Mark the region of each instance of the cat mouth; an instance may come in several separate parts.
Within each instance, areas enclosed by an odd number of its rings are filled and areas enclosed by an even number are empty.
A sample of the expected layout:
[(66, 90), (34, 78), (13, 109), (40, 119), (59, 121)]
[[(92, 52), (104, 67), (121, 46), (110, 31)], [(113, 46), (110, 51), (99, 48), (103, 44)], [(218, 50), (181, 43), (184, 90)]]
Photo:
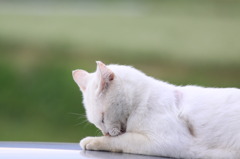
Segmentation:
[(121, 123), (120, 134), (118, 135), (121, 135), (125, 133), (126, 133), (126, 125), (122, 124)]
[(121, 133), (122, 134), (126, 132), (126, 128), (121, 127), (121, 131), (120, 129)]

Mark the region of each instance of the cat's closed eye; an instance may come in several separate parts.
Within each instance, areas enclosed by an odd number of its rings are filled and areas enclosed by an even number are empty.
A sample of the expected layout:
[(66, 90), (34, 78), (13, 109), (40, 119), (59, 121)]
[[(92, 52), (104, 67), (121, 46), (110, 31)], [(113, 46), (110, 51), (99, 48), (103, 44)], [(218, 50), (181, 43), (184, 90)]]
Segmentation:
[(102, 113), (102, 119), (101, 121), (104, 125), (104, 113)]

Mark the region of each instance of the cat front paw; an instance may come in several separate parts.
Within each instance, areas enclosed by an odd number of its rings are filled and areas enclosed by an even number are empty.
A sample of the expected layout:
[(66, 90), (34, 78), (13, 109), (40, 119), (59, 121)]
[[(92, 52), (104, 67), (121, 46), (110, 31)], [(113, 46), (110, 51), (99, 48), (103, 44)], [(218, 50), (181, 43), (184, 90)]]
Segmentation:
[(80, 145), (83, 150), (105, 150), (105, 147), (103, 142), (103, 138), (101, 137), (87, 137), (85, 138), (80, 141)]
[(112, 136), (117, 136), (121, 134), (122, 132), (117, 128), (113, 128), (109, 131), (109, 135)]

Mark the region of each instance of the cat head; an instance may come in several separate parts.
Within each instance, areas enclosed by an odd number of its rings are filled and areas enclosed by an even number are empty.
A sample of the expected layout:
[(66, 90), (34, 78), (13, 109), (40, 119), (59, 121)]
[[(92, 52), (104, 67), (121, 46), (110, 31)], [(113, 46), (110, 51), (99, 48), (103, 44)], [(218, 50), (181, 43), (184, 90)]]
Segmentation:
[(128, 116), (128, 112), (126, 106), (127, 101), (126, 96), (124, 92), (124, 87), (121, 79), (116, 73), (103, 63), (97, 60), (97, 67), (96, 72), (92, 73), (88, 73), (87, 71), (81, 70), (77, 70), (73, 71), (73, 78), (79, 87), (83, 95), (83, 102), (86, 112), (88, 120), (101, 130), (104, 135), (115, 136), (122, 134), (126, 131), (126, 125)]

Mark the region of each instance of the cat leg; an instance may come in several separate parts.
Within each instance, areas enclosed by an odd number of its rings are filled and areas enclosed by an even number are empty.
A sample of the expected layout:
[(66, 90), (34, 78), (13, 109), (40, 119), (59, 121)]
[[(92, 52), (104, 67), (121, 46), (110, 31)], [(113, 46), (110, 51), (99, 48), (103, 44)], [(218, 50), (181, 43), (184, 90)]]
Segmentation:
[(169, 142), (169, 140), (165, 140), (157, 141), (153, 139), (151, 139), (147, 136), (143, 134), (135, 133), (128, 133), (130, 132), (114, 137), (105, 136), (97, 137), (87, 137), (81, 140), (80, 142), (80, 146), (85, 150), (98, 150), (115, 152), (119, 152), (137, 154), (146, 155), (157, 156), (166, 157), (183, 158), (187, 159), (188, 158), (199, 158), (197, 154), (192, 151), (190, 147), (184, 146), (184, 144), (181, 144), (181, 146), (176, 146), (179, 145), (175, 142), (177, 141)]
[(155, 155), (156, 155), (156, 152), (154, 152), (154, 148), (151, 147), (151, 142), (148, 138), (147, 136), (141, 134), (135, 133), (124, 133), (124, 134), (114, 137), (105, 136), (97, 137), (87, 137), (81, 140), (80, 145), (84, 150), (99, 150), (115, 152), (133, 153), (136, 154)]

